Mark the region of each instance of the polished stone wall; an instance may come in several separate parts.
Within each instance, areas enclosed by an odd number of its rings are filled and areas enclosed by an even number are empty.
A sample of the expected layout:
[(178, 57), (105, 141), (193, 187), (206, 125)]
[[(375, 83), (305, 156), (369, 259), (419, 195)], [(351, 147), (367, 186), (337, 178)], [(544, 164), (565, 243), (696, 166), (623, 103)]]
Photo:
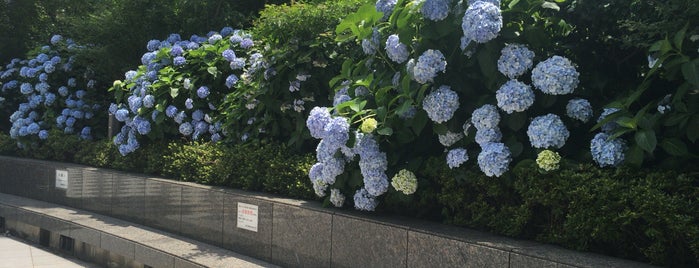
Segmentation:
[[(419, 221), (380, 217), (354, 212), (323, 208), (316, 203), (287, 199), (241, 191), (166, 180), (144, 176), (63, 163), (40, 161), (0, 156), (0, 192), (73, 207), (119, 218), (182, 235), (242, 254), (288, 267), (600, 267), (612, 267), (645, 266), (639, 263), (599, 255), (576, 252), (542, 244), (499, 237), (466, 229)], [(255, 232), (237, 227), (238, 202), (258, 206), (258, 228)], [(86, 230), (69, 230), (76, 239), (99, 246), (99, 236)], [(55, 188), (55, 170), (68, 170), (68, 189)], [(107, 238), (112, 240), (110, 251), (133, 255), (144, 253), (138, 250), (118, 248), (119, 237)], [(50, 224), (62, 232), (61, 221)], [(33, 229), (27, 227), (27, 236), (31, 238)]]

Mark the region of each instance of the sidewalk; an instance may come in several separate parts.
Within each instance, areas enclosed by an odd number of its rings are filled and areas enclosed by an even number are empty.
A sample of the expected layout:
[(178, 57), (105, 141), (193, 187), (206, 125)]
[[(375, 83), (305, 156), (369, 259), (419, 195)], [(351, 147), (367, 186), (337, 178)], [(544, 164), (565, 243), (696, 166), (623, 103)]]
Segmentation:
[(16, 239), (12, 237), (7, 237), (0, 233), (0, 268), (37, 268), (41, 267), (62, 268), (89, 267), (98, 267), (98, 266), (83, 262), (76, 259), (67, 259), (45, 250)]

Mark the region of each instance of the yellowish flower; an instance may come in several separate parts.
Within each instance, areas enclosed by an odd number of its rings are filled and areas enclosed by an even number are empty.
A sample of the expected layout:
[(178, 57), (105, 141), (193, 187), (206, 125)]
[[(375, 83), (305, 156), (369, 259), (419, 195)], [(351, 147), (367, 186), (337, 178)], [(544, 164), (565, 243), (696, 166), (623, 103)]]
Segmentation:
[(540, 168), (546, 170), (544, 171), (549, 171), (556, 170), (559, 168), (559, 164), (561, 159), (561, 156), (556, 152), (549, 150), (542, 150), (538, 155), (536, 162)]
[(376, 129), (377, 125), (378, 122), (373, 118), (366, 118), (362, 123), (360, 127), (360, 130), (365, 133), (367, 133), (367, 134), (372, 132)]
[(392, 179), (391, 185), (398, 191), (402, 192), (407, 195), (413, 194), (417, 188), (417, 179), (414, 173), (405, 169), (401, 169)]

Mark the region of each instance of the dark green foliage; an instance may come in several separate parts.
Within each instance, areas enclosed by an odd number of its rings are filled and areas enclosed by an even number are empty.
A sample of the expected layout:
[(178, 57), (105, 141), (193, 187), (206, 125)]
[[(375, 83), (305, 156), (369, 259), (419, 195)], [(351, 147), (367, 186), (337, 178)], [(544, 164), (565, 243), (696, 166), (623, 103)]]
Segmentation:
[(494, 180), (476, 172), (464, 171), (454, 172), (445, 168), (440, 171), (434, 171), (435, 179), (441, 190), (437, 198), (443, 208), (444, 220), (455, 225), (462, 225), (512, 236), (552, 243), (579, 250), (592, 251), (674, 267), (695, 267), (699, 259), (699, 218), (696, 213), (699, 209), (699, 175), (695, 172), (683, 172), (663, 170), (602, 169), (587, 165), (572, 166), (554, 173), (542, 174), (532, 161), (524, 162), (515, 168), (512, 176)]

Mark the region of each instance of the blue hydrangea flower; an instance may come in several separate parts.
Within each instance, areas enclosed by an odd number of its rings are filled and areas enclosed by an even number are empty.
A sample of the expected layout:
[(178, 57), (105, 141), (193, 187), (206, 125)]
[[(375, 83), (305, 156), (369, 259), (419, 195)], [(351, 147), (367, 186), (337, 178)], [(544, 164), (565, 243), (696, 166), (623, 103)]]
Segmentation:
[(502, 134), (500, 130), (497, 128), (492, 128), (490, 129), (477, 129), (476, 133), (475, 138), (476, 143), (482, 146), (487, 143), (498, 142), (500, 142), (502, 138)]
[(207, 98), (210, 93), (210, 91), (208, 87), (206, 86), (201, 86), (201, 87), (197, 89), (197, 96), (202, 99)]
[(84, 118), (84, 112), (80, 110), (73, 110), (71, 114), (71, 116), (77, 119), (81, 119)]
[(22, 83), (20, 87), (20, 92), (23, 94), (27, 95), (32, 93), (34, 89), (32, 85), (33, 84), (27, 83)]
[(48, 138), (49, 134), (50, 133), (46, 130), (42, 130), (38, 132), (38, 137), (42, 140), (46, 140)]
[(141, 63), (144, 65), (148, 65), (155, 60), (155, 59), (157, 55), (155, 52), (146, 52), (148, 53), (144, 53), (141, 59)]
[(456, 168), (467, 161), (469, 158), (467, 152), (467, 150), (463, 148), (456, 148), (451, 150), (450, 150), (447, 155), (446, 162), (450, 169)]
[(527, 134), (533, 147), (545, 149), (553, 147), (560, 148), (564, 146), (566, 141), (570, 134), (570, 133), (566, 128), (560, 117), (554, 114), (549, 114), (537, 117), (533, 119), (528, 128)]
[(176, 123), (181, 124), (182, 124), (187, 117), (187, 114), (183, 111), (181, 111), (175, 115), (174, 120)]
[(77, 80), (74, 78), (69, 78), (67, 82), (67, 85), (70, 87), (76, 87), (77, 85)]
[(186, 136), (190, 136), (193, 132), (194, 130), (192, 125), (188, 122), (185, 122), (179, 125), (179, 131), (182, 135)]
[(63, 86), (59, 87), (58, 91), (59, 95), (63, 96), (64, 97), (68, 96), (69, 92), (67, 87)]
[(627, 148), (626, 142), (622, 139), (618, 138), (609, 141), (609, 135), (605, 133), (598, 133), (591, 141), (590, 149), (594, 161), (601, 167), (611, 166), (616, 167), (624, 161), (625, 157), (625, 152)]
[(185, 101), (185, 108), (189, 110), (191, 110), (193, 107), (193, 100), (191, 98), (187, 98)]
[(487, 176), (492, 177), (499, 177), (507, 171), (512, 160), (510, 150), (502, 143), (488, 143), (481, 146), (482, 150), (478, 156), (478, 164), (480, 168)]
[(427, 95), (423, 101), (423, 108), (427, 113), (429, 118), (436, 123), (442, 123), (452, 119), (454, 112), (459, 108), (459, 99), (457, 93), (450, 89), (450, 87), (444, 85)]
[(208, 43), (213, 44), (215, 44), (217, 41), (222, 40), (222, 36), (219, 34), (212, 34), (214, 35), (210, 35), (208, 39)]
[(222, 28), (220, 32), (221, 35), (223, 36), (227, 36), (233, 33), (234, 31), (235, 30), (231, 27), (227, 26), (223, 28)]
[(559, 56), (552, 56), (552, 57), (542, 62), (538, 63), (532, 72), (532, 84), (538, 89), (547, 94), (554, 95), (562, 95), (572, 93), (577, 86), (579, 81), (578, 79), (579, 75), (572, 63), (567, 58)]
[(171, 48), (170, 53), (170, 55), (174, 57), (180, 56), (184, 53), (184, 49), (179, 45), (175, 45)]
[(237, 83), (239, 79), (238, 78), (235, 74), (230, 74), (226, 79), (225, 83), (226, 87), (230, 89), (231, 88)]
[(53, 35), (50, 40), (50, 43), (53, 45), (55, 45), (62, 41), (62, 36), (60, 35)]
[(155, 98), (154, 96), (149, 94), (144, 97), (142, 101), (143, 101), (143, 106), (147, 108), (153, 108), (155, 104)]
[(468, 6), (466, 11), (462, 20), (462, 30), (466, 39), (474, 41), (478, 43), (485, 43), (497, 37), (503, 25), (502, 16), (500, 8), (492, 3), (485, 1), (478, 1)]
[(530, 86), (513, 79), (505, 83), (496, 93), (497, 106), (509, 114), (516, 112), (521, 112), (526, 110), (534, 103), (535, 97), (534, 93)]
[(128, 119), (129, 115), (129, 111), (127, 109), (121, 108), (122, 109), (118, 109), (115, 114), (115, 118), (120, 122), (124, 122)]
[(354, 196), (354, 204), (356, 209), (366, 211), (374, 211), (378, 203), (375, 198), (374, 196), (370, 195), (366, 189), (363, 188), (359, 190), (358, 189)]
[(449, 12), (449, 6), (452, 0), (425, 0), (423, 5), (421, 9), (421, 12), (425, 18), (434, 21), (440, 21), (444, 19), (448, 16)]
[(233, 61), (236, 57), (236, 55), (234, 51), (230, 49), (227, 49), (222, 52), (222, 54), (223, 58), (230, 62), (231, 61)]
[(72, 117), (68, 117), (68, 119), (67, 117), (65, 123), (67, 127), (73, 127), (76, 122), (76, 119)]
[(362, 48), (365, 54), (368, 55), (374, 55), (376, 52), (379, 46), (380, 39), (380, 35), (377, 28), (374, 28), (372, 34), (371, 39), (363, 39), (362, 42)]
[(568, 117), (579, 120), (585, 123), (592, 118), (593, 114), (592, 107), (588, 100), (582, 99), (571, 99), (566, 106), (566, 112)]
[(399, 36), (396, 34), (394, 34), (389, 36), (386, 42), (386, 50), (388, 57), (392, 60), (397, 63), (401, 63), (405, 62), (408, 58), (408, 53), (407, 46), (400, 42)]
[(445, 72), (447, 63), (445, 57), (439, 50), (435, 50), (429, 49), (422, 54), (418, 59), (412, 71), (413, 77), (416, 81), (423, 84), (434, 81), (433, 80), (436, 76), (438, 72)]
[(56, 99), (56, 95), (52, 93), (47, 93), (45, 97), (44, 103), (46, 106), (50, 106), (54, 103)]
[(41, 73), (39, 76), (39, 81), (42, 82), (46, 82), (48, 79), (48, 75), (45, 73)]
[(307, 128), (309, 129), (311, 136), (317, 139), (322, 139), (325, 135), (325, 126), (331, 121), (331, 116), (326, 107), (314, 107), (310, 112), (306, 122)]
[(513, 79), (523, 74), (530, 69), (533, 65), (534, 52), (528, 49), (525, 45), (515, 44), (507, 44), (501, 51), (501, 55), (497, 63), (499, 71), (510, 79)]
[(174, 105), (169, 105), (166, 109), (165, 114), (166, 112), (166, 116), (172, 118), (176, 115), (178, 111), (177, 107), (173, 106)]
[(325, 126), (323, 130), (324, 133), (323, 140), (334, 145), (335, 148), (339, 148), (347, 142), (349, 138), (349, 124), (346, 118), (342, 117), (336, 117), (330, 119)]
[(472, 113), (472, 117), (471, 121), (476, 129), (491, 129), (496, 128), (500, 121), (500, 116), (495, 105), (487, 104), (477, 109)]
[(130, 70), (125, 73), (125, 80), (128, 81), (134, 81), (138, 73), (137, 72), (133, 70)]
[(50, 74), (51, 73), (55, 72), (56, 68), (54, 64), (50, 64), (48, 61), (45, 65), (44, 63), (44, 70), (45, 72)]
[(229, 65), (232, 70), (237, 70), (241, 69), (245, 67), (245, 59), (243, 58), (234, 58), (230, 63), (230, 65)]
[(344, 203), (345, 200), (345, 196), (337, 189), (331, 189), (330, 202), (336, 207), (342, 207)]
[(154, 51), (159, 49), (160, 45), (160, 41), (158, 40), (149, 40), (146, 47), (148, 51)]
[(240, 43), (240, 47), (246, 49), (251, 48), (254, 44), (253, 40), (249, 38), (243, 38)]
[(142, 106), (143, 102), (142, 103), (142, 98), (137, 96), (131, 95), (127, 99), (130, 110), (134, 113), (137, 113), (138, 109)]
[[(601, 126), (601, 130), (606, 133), (610, 133), (615, 130), (618, 126), (618, 124), (613, 120), (608, 122)], [(598, 123), (605, 119), (607, 116), (617, 112), (621, 110), (617, 108), (604, 108), (604, 109), (597, 121), (597, 123)]]
[(180, 66), (186, 64), (186, 58), (182, 56), (178, 56), (173, 59), (173, 65), (176, 66)]
[(397, 0), (377, 0), (375, 6), (376, 6), (376, 10), (383, 13), (382, 21), (384, 21), (388, 19), (392, 13), (393, 10), (397, 2)]
[(195, 121), (202, 121), (204, 118), (204, 112), (202, 110), (198, 109), (192, 113), (192, 119)]

